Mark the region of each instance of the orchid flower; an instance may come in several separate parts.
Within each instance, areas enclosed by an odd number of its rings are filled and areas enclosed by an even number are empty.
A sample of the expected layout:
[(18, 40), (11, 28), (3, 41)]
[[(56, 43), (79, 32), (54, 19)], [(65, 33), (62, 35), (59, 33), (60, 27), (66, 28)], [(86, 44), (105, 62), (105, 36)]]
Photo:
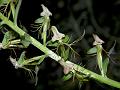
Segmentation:
[(104, 41), (99, 38), (96, 34), (93, 34), (93, 35), (95, 42), (94, 40), (93, 45), (98, 45), (99, 44), (100, 45), (104, 43)]
[(51, 29), (54, 35), (53, 34), (52, 40), (53, 42), (57, 40), (61, 40), (64, 36), (65, 38), (65, 35), (59, 32), (55, 26), (52, 26)]
[(41, 7), (42, 5), (43, 12), (41, 12), (40, 16), (49, 16), (47, 17), (52, 16), (52, 13), (47, 9), (49, 8), (45, 7), (42, 3)]

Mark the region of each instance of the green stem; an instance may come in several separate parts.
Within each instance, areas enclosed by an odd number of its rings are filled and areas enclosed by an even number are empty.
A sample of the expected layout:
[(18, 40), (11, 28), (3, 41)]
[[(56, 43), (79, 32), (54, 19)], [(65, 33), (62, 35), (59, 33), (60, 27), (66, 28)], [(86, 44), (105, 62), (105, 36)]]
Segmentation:
[(42, 37), (43, 41), (43, 45), (46, 46), (46, 41), (47, 35), (48, 25), (49, 21), (49, 17), (44, 16), (45, 20), (43, 27)]
[(18, 0), (18, 3), (16, 7), (14, 18), (14, 22), (17, 26), (17, 20), (19, 11), (22, 1), (23, 0)]
[[(31, 43), (32, 44), (36, 47), (42, 51), (47, 55), (53, 59), (57, 61), (58, 61), (62, 58), (56, 54), (52, 51), (47, 48), (38, 41), (29, 35), (28, 36), (29, 36), (29, 40)], [(4, 21), (4, 23), (8, 25), (10, 27), (21, 36), (27, 36), (27, 34), (26, 32), (25, 32), (15, 24), (6, 17), (1, 13), (0, 14), (0, 19)]]
[(120, 82), (115, 81), (106, 77), (104, 77), (93, 72), (84, 68), (69, 61), (65, 62), (67, 63), (63, 62), (65, 65), (66, 63), (71, 64), (73, 65), (73, 69), (84, 74), (89, 76), (89, 77), (98, 81), (105, 84), (118, 88), (120, 88)]
[[(120, 88), (120, 83), (116, 81), (110, 79), (102, 76), (95, 73), (80, 66), (69, 61), (63, 62), (65, 61), (61, 60), (62, 58), (52, 51), (43, 45), (35, 39), (29, 35), (30, 40), (31, 44), (32, 44), (36, 47), (42, 51), (47, 55), (53, 59), (54, 60), (58, 62), (63, 66), (68, 65), (68, 67), (71, 63), (73, 65), (72, 68), (73, 69), (77, 71), (86, 75), (90, 75), (90, 78), (92, 78), (99, 81), (100, 82), (114, 87), (119, 88)], [(4, 21), (4, 23), (8, 25), (10, 27), (21, 36), (25, 35), (26, 33), (16, 25), (12, 22), (6, 17), (1, 13), (0, 14), (0, 19)], [(62, 63), (60, 62), (58, 61), (62, 61)]]

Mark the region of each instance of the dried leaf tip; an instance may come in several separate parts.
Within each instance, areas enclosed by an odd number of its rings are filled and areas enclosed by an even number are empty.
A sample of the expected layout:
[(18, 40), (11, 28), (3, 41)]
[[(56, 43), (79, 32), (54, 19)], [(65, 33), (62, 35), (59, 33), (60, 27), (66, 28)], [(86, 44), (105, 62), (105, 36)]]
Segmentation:
[(103, 44), (105, 42), (99, 38), (96, 34), (93, 34), (93, 37), (95, 41), (94, 40), (93, 45)]
[(65, 37), (65, 35), (59, 32), (55, 26), (52, 26), (51, 29), (53, 33), (52, 41), (55, 42), (53, 41), (60, 40), (64, 37)]
[(44, 12), (41, 12), (40, 16), (49, 16), (47, 17), (52, 16), (52, 13), (48, 10), (47, 6), (46, 8), (43, 4), (41, 4), (43, 11)]

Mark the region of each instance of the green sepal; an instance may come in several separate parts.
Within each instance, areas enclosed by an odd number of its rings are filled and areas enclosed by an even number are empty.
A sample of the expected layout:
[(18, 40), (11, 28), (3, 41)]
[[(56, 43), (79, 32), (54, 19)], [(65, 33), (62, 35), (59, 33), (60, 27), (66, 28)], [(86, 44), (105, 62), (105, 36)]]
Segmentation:
[(22, 65), (25, 60), (25, 52), (26, 51), (22, 52), (18, 61), (17, 61), (19, 65)]
[(30, 44), (31, 43), (30, 36), (29, 35), (25, 33), (22, 37), (21, 35), (21, 42), (26, 49)]
[(87, 53), (88, 54), (93, 54), (97, 53), (97, 49), (98, 48), (94, 47), (90, 49), (89, 49)]
[(64, 35), (66, 36), (62, 39), (62, 42), (67, 43), (71, 42), (70, 41), (70, 39), (68, 35)]
[(57, 47), (61, 44), (57, 41), (53, 42), (52, 40), (51, 40), (47, 42), (47, 46), (56, 47)]
[(44, 22), (45, 18), (43, 17), (39, 17), (41, 18), (36, 19), (34, 23), (40, 24)]
[(67, 49), (62, 45), (60, 48), (61, 49), (60, 53), (61, 51), (61, 57), (64, 58), (65, 62), (67, 60), (69, 56), (70, 48), (68, 46)]
[(7, 4), (12, 0), (0, 0), (0, 6)]
[(77, 74), (77, 72), (75, 75), (77, 79), (81, 82), (85, 82), (89, 80), (88, 79), (86, 79), (90, 77), (86, 75)]
[(24, 65), (38, 65), (42, 63), (46, 57), (46, 55), (40, 55), (42, 56), (38, 56), (28, 59), (26, 59), (23, 64)]
[(66, 81), (72, 78), (72, 73), (68, 73), (70, 74), (64, 75), (62, 79), (64, 80), (62, 81)]
[(12, 31), (7, 31), (9, 32), (6, 32), (2, 41), (2, 44), (4, 49), (8, 48), (8, 47), (10, 43), (10, 41), (14, 40), (18, 35), (18, 34)]
[(109, 63), (109, 59), (110, 58), (106, 57), (103, 62), (103, 68), (104, 74), (106, 77), (107, 70)]

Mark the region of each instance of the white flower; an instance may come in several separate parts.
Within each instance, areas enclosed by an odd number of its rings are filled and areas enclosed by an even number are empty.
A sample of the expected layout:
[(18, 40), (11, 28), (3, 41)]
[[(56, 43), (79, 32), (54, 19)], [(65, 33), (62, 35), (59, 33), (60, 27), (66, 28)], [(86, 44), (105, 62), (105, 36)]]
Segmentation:
[(105, 42), (99, 38), (96, 34), (93, 34), (93, 35), (95, 42), (94, 40), (93, 45), (103, 44)]
[(46, 8), (43, 4), (41, 4), (43, 11), (43, 13), (42, 11), (40, 15), (43, 16), (49, 16), (47, 17), (52, 16), (52, 13), (48, 10), (47, 6)]
[(55, 26), (52, 26), (51, 29), (54, 35), (53, 34), (52, 40), (53, 42), (57, 40), (61, 40), (64, 36), (65, 38), (65, 35), (59, 32)]

